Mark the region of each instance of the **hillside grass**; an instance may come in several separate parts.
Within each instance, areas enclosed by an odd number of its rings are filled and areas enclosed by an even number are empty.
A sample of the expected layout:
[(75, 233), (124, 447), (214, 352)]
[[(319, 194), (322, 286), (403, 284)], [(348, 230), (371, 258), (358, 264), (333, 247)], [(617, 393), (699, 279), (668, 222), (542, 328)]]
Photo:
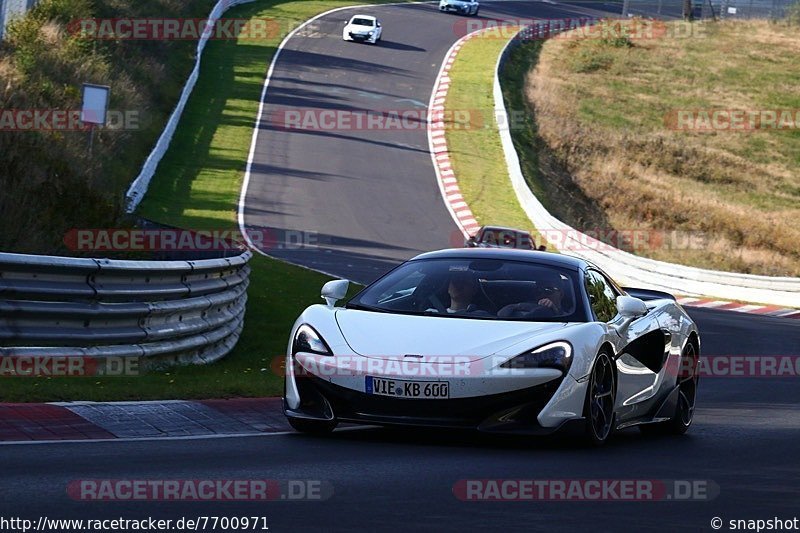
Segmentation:
[(701, 132), (674, 129), (674, 114), (679, 110), (800, 110), (799, 27), (787, 22), (752, 21), (696, 22), (691, 38), (629, 39), (561, 38), (528, 45), (519, 52), (537, 57), (525, 75), (525, 93), (535, 125), (535, 139), (528, 139), (528, 147), (540, 160), (525, 174), (541, 192), (546, 206), (564, 221), (582, 229), (678, 231), (700, 236), (701, 246), (652, 246), (634, 250), (640, 255), (706, 268), (769, 275), (800, 276), (800, 128)]

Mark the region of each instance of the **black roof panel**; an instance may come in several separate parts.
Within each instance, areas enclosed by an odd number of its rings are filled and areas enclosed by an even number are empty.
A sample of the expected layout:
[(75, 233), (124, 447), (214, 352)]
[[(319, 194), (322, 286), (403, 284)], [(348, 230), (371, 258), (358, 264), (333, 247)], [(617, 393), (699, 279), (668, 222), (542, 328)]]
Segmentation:
[(424, 253), (417, 256), (411, 260), (430, 259), (472, 259), (479, 258), (524, 261), (576, 270), (587, 265), (585, 261), (571, 256), (548, 252), (507, 248), (454, 248)]

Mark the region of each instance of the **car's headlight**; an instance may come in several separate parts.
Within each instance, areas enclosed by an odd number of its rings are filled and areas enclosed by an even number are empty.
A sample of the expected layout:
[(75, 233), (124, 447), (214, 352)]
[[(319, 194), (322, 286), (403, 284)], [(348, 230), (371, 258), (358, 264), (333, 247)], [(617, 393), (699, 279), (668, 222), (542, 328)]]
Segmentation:
[(331, 350), (319, 334), (309, 325), (303, 323), (297, 330), (293, 339), (292, 354), (302, 352), (313, 353), (323, 355), (333, 355)]
[(551, 343), (521, 354), (500, 365), (503, 368), (521, 369), (536, 368), (554, 368), (566, 373), (572, 363), (573, 353), (572, 347), (567, 341), (560, 341)]

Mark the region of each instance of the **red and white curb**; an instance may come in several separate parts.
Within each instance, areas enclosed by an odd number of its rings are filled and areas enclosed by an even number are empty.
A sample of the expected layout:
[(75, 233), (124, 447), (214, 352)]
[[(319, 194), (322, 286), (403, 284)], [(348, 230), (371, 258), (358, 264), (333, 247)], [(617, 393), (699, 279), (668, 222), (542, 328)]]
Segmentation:
[(191, 401), (177, 400), (133, 402), (79, 402), (26, 404), (0, 403), (0, 443), (38, 442), (168, 438), (172, 439), (254, 435), (291, 431), (283, 412), (281, 398), (241, 398)]
[(678, 297), (677, 302), (685, 306), (754, 314), (774, 317), (800, 319), (800, 309), (795, 309), (783, 308), (775, 306), (754, 304), (749, 304), (720, 300), (686, 297)]
[(445, 136), (446, 127), (445, 122), (445, 103), (450, 84), (449, 72), (455, 60), (457, 54), (465, 42), (480, 33), (479, 31), (467, 35), (458, 40), (448, 51), (434, 85), (428, 111), (429, 118), (428, 135), (431, 154), (439, 185), (445, 204), (458, 227), (466, 237), (476, 234), (480, 226), (463, 197), (453, 170)]

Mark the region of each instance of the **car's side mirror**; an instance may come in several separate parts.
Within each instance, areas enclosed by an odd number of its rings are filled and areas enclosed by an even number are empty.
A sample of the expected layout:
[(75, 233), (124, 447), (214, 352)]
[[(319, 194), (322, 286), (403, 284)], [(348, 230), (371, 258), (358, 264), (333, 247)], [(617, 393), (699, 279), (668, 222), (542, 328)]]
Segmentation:
[(349, 288), (349, 280), (333, 280), (324, 284), (321, 291), (321, 297), (325, 299), (328, 307), (334, 307), (335, 303), (345, 297)]
[(617, 297), (616, 302), (619, 314), (626, 319), (633, 319), (638, 318), (647, 314), (648, 309), (644, 301), (634, 297), (621, 295)]
[(377, 27), (381, 27), (381, 23), (379, 21), (377, 24)]
[(648, 309), (644, 301), (634, 297), (621, 295), (616, 298), (617, 309), (620, 316), (624, 318), (620, 324), (614, 326), (618, 334), (622, 336), (622, 331), (626, 329), (632, 322), (648, 313)]
[(465, 246), (469, 247), (470, 246), (475, 244), (476, 240), (475, 236), (470, 236), (465, 242)]

